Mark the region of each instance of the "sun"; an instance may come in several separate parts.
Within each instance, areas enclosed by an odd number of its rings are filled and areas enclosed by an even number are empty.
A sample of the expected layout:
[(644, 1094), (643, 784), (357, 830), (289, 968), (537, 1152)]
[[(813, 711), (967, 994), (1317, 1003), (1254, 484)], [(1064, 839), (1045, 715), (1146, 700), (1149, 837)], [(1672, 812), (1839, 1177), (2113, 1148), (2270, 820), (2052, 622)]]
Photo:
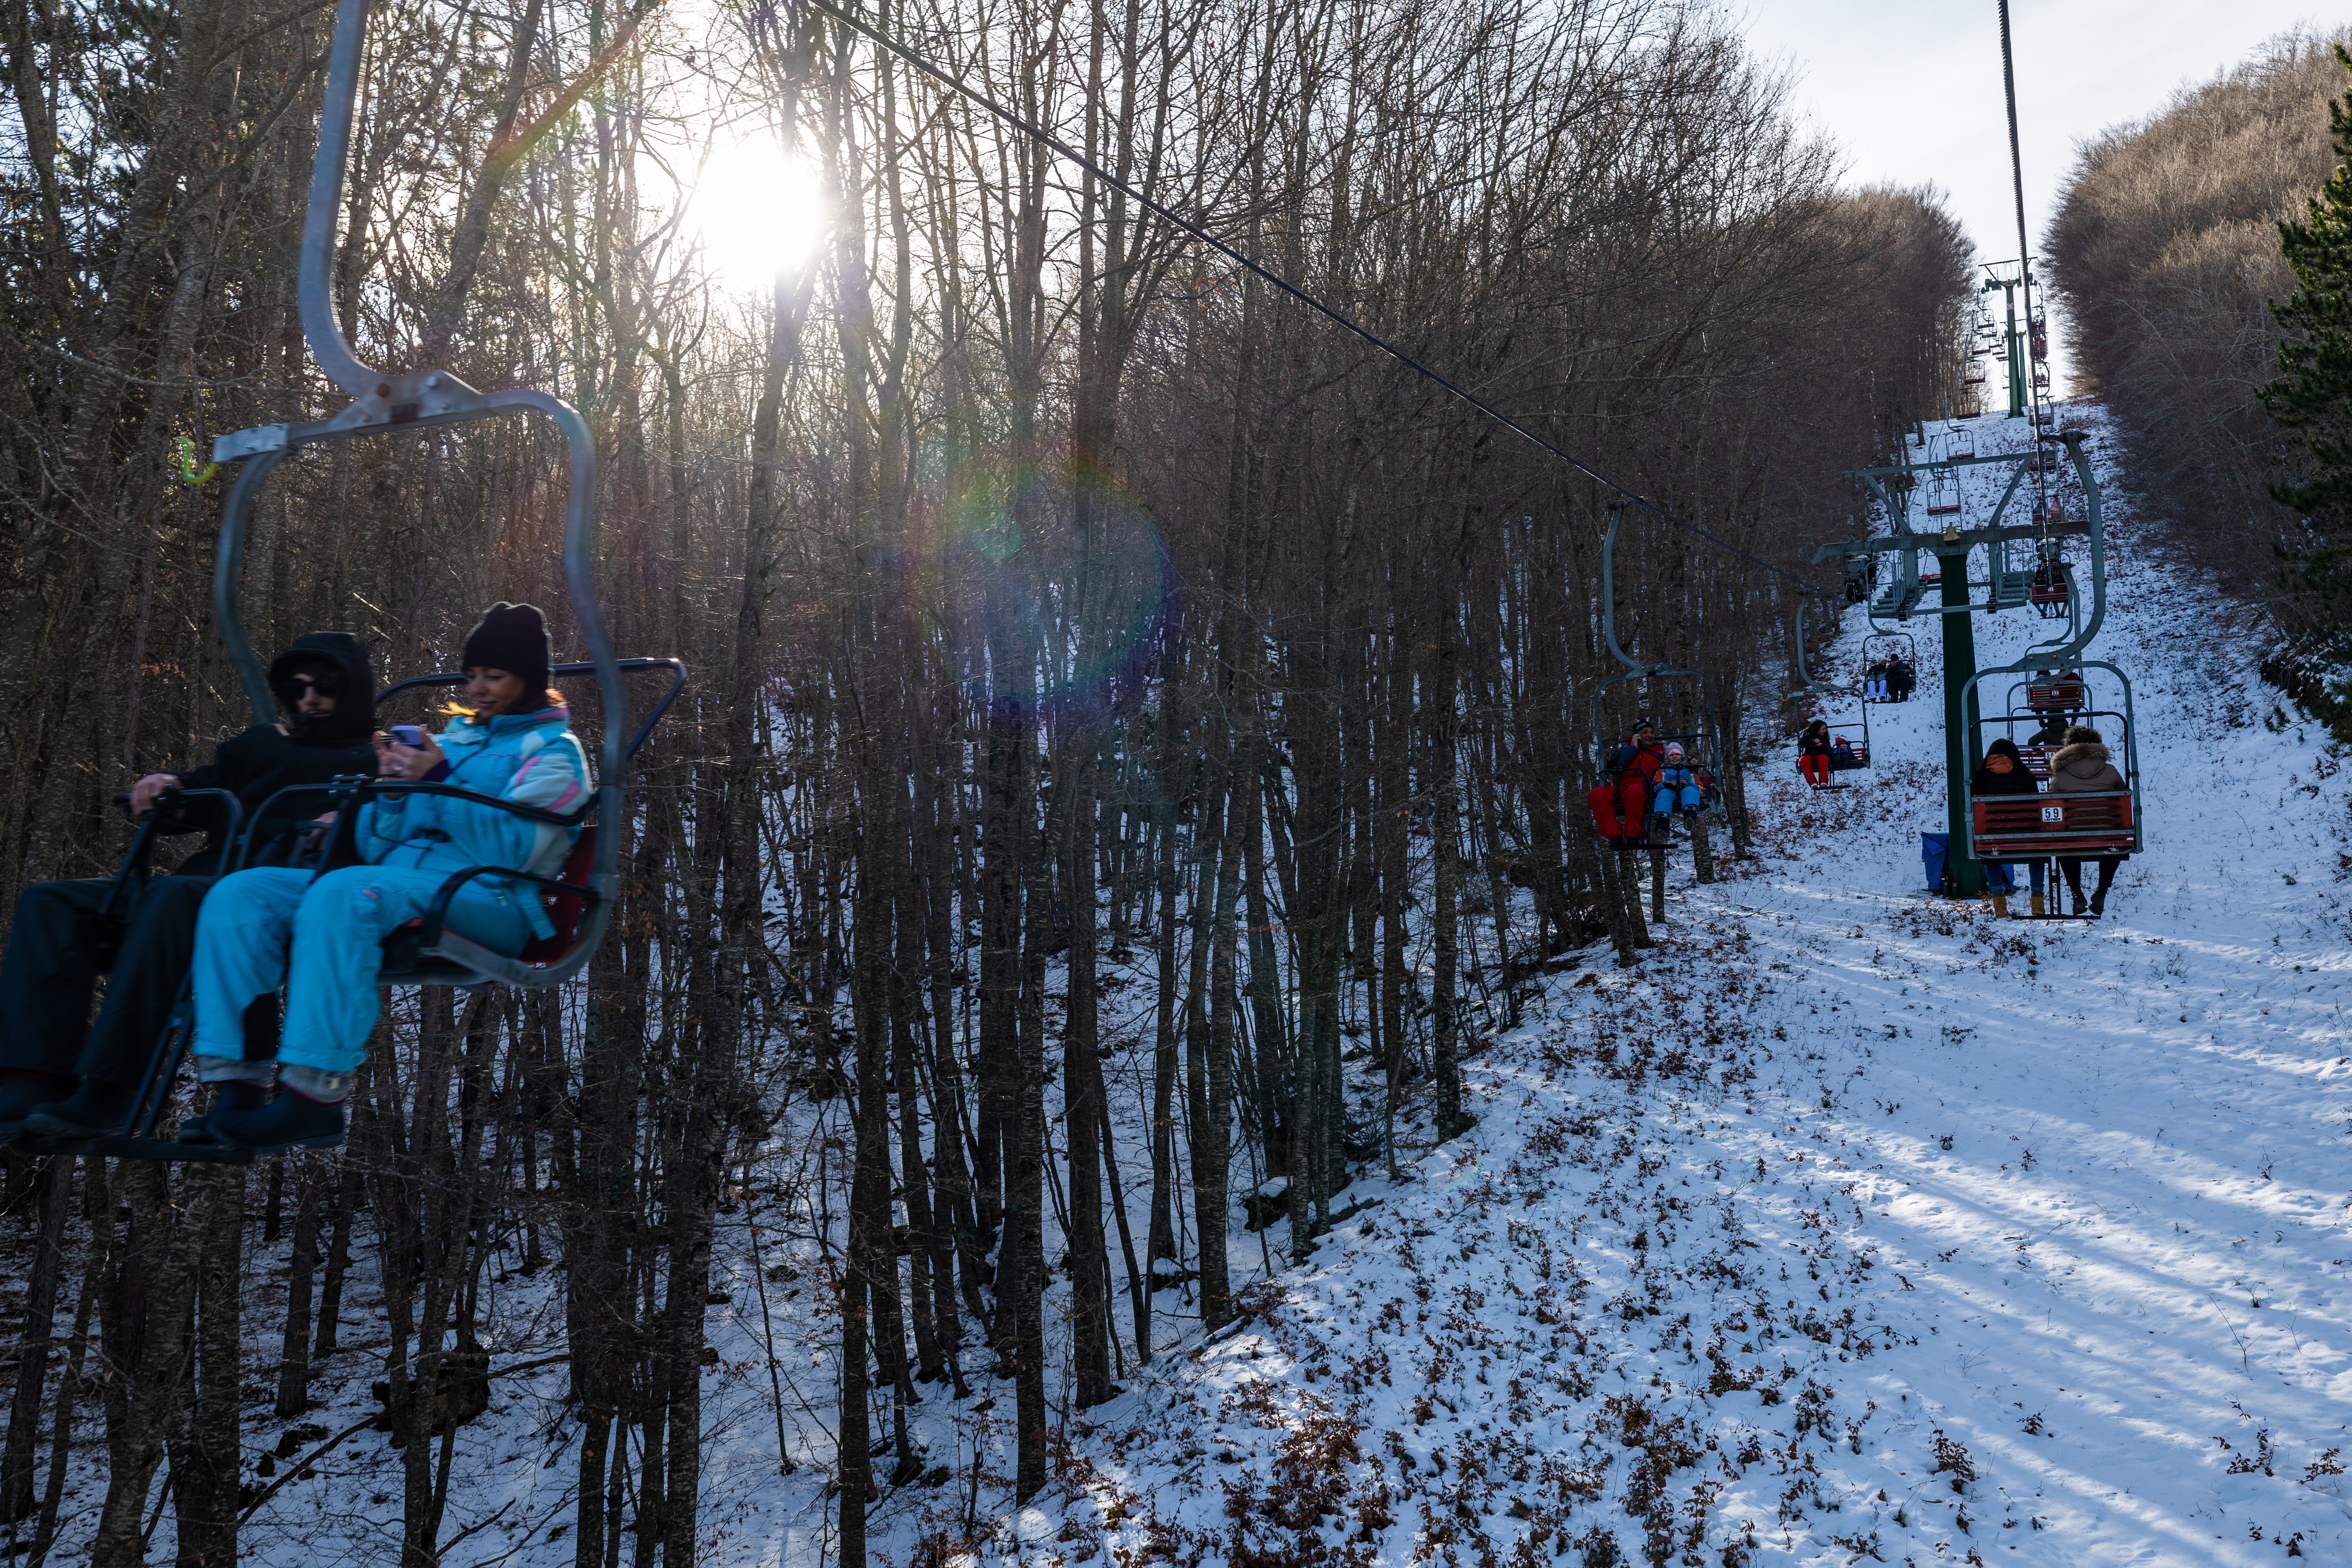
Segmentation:
[(705, 269), (726, 288), (761, 289), (780, 274), (793, 272), (809, 260), (830, 219), (816, 168), (804, 155), (785, 152), (770, 134), (760, 132), (715, 144), (694, 179), (688, 207), (688, 224), (700, 248)]

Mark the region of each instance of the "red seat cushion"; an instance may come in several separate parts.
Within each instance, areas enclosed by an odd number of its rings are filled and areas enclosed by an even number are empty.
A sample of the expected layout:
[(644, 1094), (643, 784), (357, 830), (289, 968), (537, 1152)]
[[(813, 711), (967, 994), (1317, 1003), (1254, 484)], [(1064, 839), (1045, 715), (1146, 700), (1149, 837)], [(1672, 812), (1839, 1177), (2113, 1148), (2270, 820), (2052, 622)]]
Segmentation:
[[(523, 962), (543, 966), (561, 959), (572, 946), (586, 908), (586, 900), (578, 893), (542, 890), (546, 911), (555, 932), (550, 937), (532, 941), (520, 955)], [(592, 873), (597, 828), (593, 824), (583, 828), (566, 858), (557, 879), (568, 888), (587, 889)]]
[(1973, 802), (1972, 852), (1979, 860), (2030, 859), (2051, 856), (2085, 857), (2131, 852), (2134, 837), (2131, 797), (2126, 794), (2022, 795), (1979, 798)]

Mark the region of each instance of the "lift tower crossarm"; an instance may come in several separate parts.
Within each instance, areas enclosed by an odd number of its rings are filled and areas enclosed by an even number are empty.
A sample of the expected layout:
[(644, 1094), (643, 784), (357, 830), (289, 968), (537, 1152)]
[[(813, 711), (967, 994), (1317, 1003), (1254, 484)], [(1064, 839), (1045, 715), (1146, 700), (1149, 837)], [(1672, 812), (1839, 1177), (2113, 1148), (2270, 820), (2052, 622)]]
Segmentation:
[(1938, 553), (2010, 540), (2089, 534), (2090, 527), (2086, 521), (2063, 521), (2046, 525), (2011, 524), (1965, 530), (1949, 536), (1911, 533), (1824, 544), (1814, 549), (1808, 560), (1815, 565), (1832, 558), (1895, 552), (1906, 547), (1935, 549)]
[[(1980, 466), (2001, 463), (2021, 464), (2034, 457), (2034, 451), (2026, 450), (1938, 459), (1922, 463), (1874, 467), (1844, 471), (1841, 477), (1868, 481), (1872, 478), (1928, 472), (1970, 466)], [(2047, 438), (2053, 445), (2063, 440), (2063, 437)]]

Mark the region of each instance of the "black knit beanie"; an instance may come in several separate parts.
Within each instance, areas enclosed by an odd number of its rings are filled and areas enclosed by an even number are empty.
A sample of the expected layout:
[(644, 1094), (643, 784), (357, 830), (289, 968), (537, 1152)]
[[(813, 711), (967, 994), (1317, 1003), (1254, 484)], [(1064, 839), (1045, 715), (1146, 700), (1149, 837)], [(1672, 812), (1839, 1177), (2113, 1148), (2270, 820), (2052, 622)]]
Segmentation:
[(536, 605), (500, 602), (489, 607), (466, 638), (459, 668), (483, 667), (505, 671), (522, 678), (528, 691), (535, 695), (549, 686), (551, 654), (543, 615)]

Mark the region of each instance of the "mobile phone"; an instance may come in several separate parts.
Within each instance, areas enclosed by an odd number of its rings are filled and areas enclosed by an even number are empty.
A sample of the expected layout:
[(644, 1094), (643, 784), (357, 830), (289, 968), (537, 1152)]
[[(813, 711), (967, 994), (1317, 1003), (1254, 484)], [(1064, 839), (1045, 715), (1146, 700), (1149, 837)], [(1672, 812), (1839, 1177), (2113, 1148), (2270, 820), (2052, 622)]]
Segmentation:
[(414, 748), (421, 748), (425, 742), (425, 734), (421, 726), (410, 724), (396, 724), (389, 727), (389, 734), (400, 743)]

